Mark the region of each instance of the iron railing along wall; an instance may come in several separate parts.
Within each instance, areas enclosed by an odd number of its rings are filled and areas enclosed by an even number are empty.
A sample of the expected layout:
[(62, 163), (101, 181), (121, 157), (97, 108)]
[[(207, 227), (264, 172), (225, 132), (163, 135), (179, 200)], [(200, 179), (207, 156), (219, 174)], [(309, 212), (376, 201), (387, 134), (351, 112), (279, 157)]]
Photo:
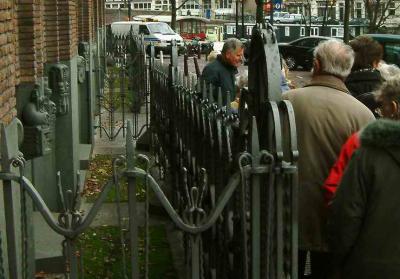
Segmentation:
[[(149, 173), (149, 159), (142, 155), (137, 157), (147, 162), (144, 170), (136, 167), (131, 125), (127, 123), (126, 156), (114, 162), (114, 173), (109, 182), (104, 186), (98, 199), (86, 216), (82, 216), (78, 208), (79, 185), (64, 193), (60, 191), (65, 208), (59, 218), (55, 220), (33, 185), (23, 174), (24, 159), (20, 158), (8, 158), (7, 152), (2, 153), (2, 171), (0, 175), (3, 187), (21, 187), (23, 193), (31, 199), (49, 226), (57, 233), (65, 237), (64, 254), (69, 278), (80, 278), (76, 241), (77, 237), (88, 228), (113, 185), (117, 185), (120, 178), (124, 176), (128, 179), (129, 227), (131, 257), (129, 261), (132, 265), (130, 278), (139, 278), (136, 197), (136, 179), (144, 179), (146, 186), (146, 236), (145, 255), (148, 255), (149, 242), (148, 231), (148, 191), (152, 190), (176, 226), (184, 232), (187, 277), (196, 279), (205, 278), (297, 278), (297, 210), (296, 165), (297, 153), (294, 114), (289, 102), (280, 100), (277, 90), (277, 61), (267, 61), (277, 57), (277, 47), (272, 28), (266, 29), (256, 26), (254, 32), (253, 49), (262, 44), (262, 59), (256, 58), (249, 61), (249, 73), (265, 73), (265, 76), (250, 77), (249, 92), (242, 92), (241, 107), (238, 114), (231, 112), (229, 101), (224, 104), (221, 90), (204, 83), (196, 77), (185, 75), (177, 65), (177, 51), (175, 43), (171, 47), (171, 65), (163, 65), (156, 61), (153, 50), (150, 60), (149, 76), (150, 82), (150, 122), (157, 162), (165, 175), (164, 179), (172, 186), (174, 195), (170, 200), (156, 181)], [(8, 266), (3, 266), (11, 271), (16, 264), (14, 246), (8, 246)], [(7, 237), (20, 229), (10, 218), (6, 217)], [(12, 171), (8, 166), (12, 163), (21, 168), (19, 174)], [(145, 277), (149, 276), (148, 256), (145, 256)], [(7, 137), (2, 135), (1, 151), (5, 150)], [(118, 171), (116, 165), (125, 162), (123, 171)], [(16, 182), (15, 186), (10, 186), (11, 181)]]
[[(151, 128), (153, 132), (156, 157), (163, 173), (167, 174), (166, 178), (173, 188), (174, 198), (174, 207), (184, 213), (186, 204), (191, 202), (192, 188), (203, 203), (201, 212), (203, 216), (215, 209), (216, 201), (226, 192), (224, 187), (235, 172), (239, 170), (244, 171), (245, 165), (252, 170), (242, 174), (241, 191), (236, 191), (222, 212), (220, 219), (212, 225), (212, 229), (202, 235), (200, 239), (207, 239), (207, 244), (201, 245), (202, 254), (197, 263), (196, 269), (206, 268), (201, 273), (204, 278), (297, 278), (297, 214), (296, 163), (298, 154), (293, 110), (289, 102), (281, 100), (280, 83), (280, 61), (276, 38), (271, 26), (266, 29), (256, 25), (253, 32), (252, 47), (253, 58), (249, 62), (249, 91), (242, 92), (241, 107), (239, 114), (232, 113), (229, 101), (223, 104), (224, 94), (229, 96), (229, 92), (224, 92), (181, 70), (177, 65), (176, 46), (172, 45), (170, 66), (163, 65), (152, 56), (150, 65), (151, 103)], [(192, 241), (185, 246), (190, 247), (196, 244)], [(203, 184), (206, 176), (207, 183)]]

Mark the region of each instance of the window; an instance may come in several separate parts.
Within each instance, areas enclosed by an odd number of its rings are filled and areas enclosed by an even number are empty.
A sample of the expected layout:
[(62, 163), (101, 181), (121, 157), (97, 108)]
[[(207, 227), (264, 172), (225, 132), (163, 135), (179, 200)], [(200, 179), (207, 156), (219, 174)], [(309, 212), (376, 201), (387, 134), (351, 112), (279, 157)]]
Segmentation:
[(337, 28), (331, 28), (331, 37), (337, 37)]
[(318, 44), (320, 40), (316, 38), (305, 38), (303, 39), (302, 39), (296, 42), (295, 45), (302, 47), (313, 47), (317, 45), (318, 45)]
[(340, 21), (344, 21), (344, 3), (339, 3), (339, 19)]
[(393, 42), (395, 43), (385, 43), (384, 46), (384, 58), (387, 63), (391, 63), (393, 64), (400, 65), (400, 45), (399, 41), (398, 43)]
[(393, 16), (395, 15), (396, 7), (396, 3), (392, 2), (392, 4), (391, 2), (388, 8), (388, 14)]
[(288, 36), (286, 37), (290, 36), (290, 27), (285, 27), (285, 36)]
[(105, 7), (107, 8), (111, 8), (111, 5), (110, 4), (106, 4)]
[(139, 28), (139, 34), (149, 35), (150, 33), (147, 27), (148, 26), (142, 25), (140, 25)]
[(358, 2), (357, 1), (355, 8), (355, 17), (358, 18), (362, 18), (362, 3)]
[(300, 30), (300, 36), (303, 37), (305, 36), (305, 27), (301, 27)]
[(118, 8), (118, 4), (112, 4), (112, 8)]
[(251, 35), (252, 33), (253, 26), (248, 26), (246, 27), (247, 31), (246, 29), (247, 35)]
[(143, 3), (139, 3), (139, 9), (143, 9)]
[(317, 27), (311, 27), (310, 34), (312, 36), (319, 36), (319, 28)]
[(236, 27), (234, 26), (227, 26), (227, 34), (235, 34), (236, 32)]
[(134, 3), (134, 9), (138, 9), (138, 4), (136, 3)]
[(125, 4), (120, 4), (120, 8), (122, 9), (125, 8)]

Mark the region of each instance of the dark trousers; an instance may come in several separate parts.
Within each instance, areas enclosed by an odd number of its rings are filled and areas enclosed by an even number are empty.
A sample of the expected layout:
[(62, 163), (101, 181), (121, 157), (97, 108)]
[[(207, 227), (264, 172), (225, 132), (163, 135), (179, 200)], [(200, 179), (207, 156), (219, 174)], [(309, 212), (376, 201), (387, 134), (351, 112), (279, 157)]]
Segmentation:
[(304, 275), (306, 270), (305, 269), (307, 258), (307, 251), (299, 250), (298, 257), (298, 262), (299, 266), (298, 269), (299, 275), (299, 279), (305, 278), (320, 279), (324, 279), (328, 278), (328, 274), (330, 270), (329, 266), (330, 262), (330, 253), (324, 252), (318, 252), (310, 251), (311, 265), (311, 275)]

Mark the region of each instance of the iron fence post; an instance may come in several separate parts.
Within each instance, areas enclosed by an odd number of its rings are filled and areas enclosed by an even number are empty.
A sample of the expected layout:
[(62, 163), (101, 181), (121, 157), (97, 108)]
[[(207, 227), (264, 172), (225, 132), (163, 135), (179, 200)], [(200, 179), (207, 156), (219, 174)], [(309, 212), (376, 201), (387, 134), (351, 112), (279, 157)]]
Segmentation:
[(251, 182), (251, 225), (252, 235), (251, 240), (252, 246), (251, 250), (252, 256), (252, 279), (260, 279), (260, 247), (261, 243), (260, 230), (261, 229), (260, 224), (261, 223), (260, 216), (261, 207), (260, 202), (260, 196), (261, 191), (260, 186), (260, 174), (256, 172), (256, 171), (259, 166), (260, 152), (256, 120), (253, 116), (251, 136), (251, 153), (253, 157), (251, 166), (254, 171), (252, 175)]
[(197, 235), (190, 235), (191, 247), (191, 279), (200, 279), (200, 238), (199, 234), (195, 234)]
[[(14, 209), (17, 207), (16, 201), (15, 192), (14, 194), (11, 180), (6, 180), (6, 178), (3, 182), (3, 187), (4, 201), (8, 201), (4, 203), (4, 211), (6, 222), (7, 250), (9, 274), (10, 278), (19, 278), (21, 273), (20, 272), (20, 261), (17, 252), (18, 246), (16, 228), (16, 218)], [(7, 135), (6, 130), (3, 123), (0, 125), (1, 133), (1, 168), (2, 172), (11, 172), (10, 160), (9, 147), (7, 140)]]
[(138, 265), (139, 257), (138, 236), (137, 215), (136, 192), (136, 178), (132, 174), (135, 168), (134, 147), (132, 133), (132, 128), (130, 122), (128, 121), (127, 129), (126, 146), (126, 171), (128, 183), (128, 200), (129, 222), (130, 247), (131, 251), (131, 279), (135, 279), (139, 278), (140, 274)]

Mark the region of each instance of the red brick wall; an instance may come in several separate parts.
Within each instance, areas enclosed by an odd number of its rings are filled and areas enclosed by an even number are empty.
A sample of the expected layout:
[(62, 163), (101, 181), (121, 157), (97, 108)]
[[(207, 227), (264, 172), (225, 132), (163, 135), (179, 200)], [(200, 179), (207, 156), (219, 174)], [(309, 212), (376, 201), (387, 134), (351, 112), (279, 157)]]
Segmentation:
[(44, 10), (45, 42), (47, 54), (47, 62), (52, 63), (69, 60), (77, 54), (78, 31), (77, 10), (77, 0), (44, 0)]
[(24, 1), (20, 0), (16, 7), (17, 13), (17, 20), (18, 32), (17, 38), (19, 46), (18, 52), (20, 71), (20, 82), (35, 82), (39, 77), (43, 76), (43, 67), (45, 60), (43, 28), (42, 20), (43, 16), (41, 1), (39, 0)]
[(93, 32), (93, 19), (92, 21), (93, 15), (93, 1), (95, 0), (81, 0), (79, 1), (78, 10), (78, 23), (79, 41), (90, 42), (91, 42), (94, 37)]
[(0, 4), (0, 119), (1, 123), (9, 124), (16, 115), (16, 110), (15, 87), (18, 77), (18, 62), (16, 58), (17, 45), (15, 33), (16, 27), (15, 22), (15, 12), (12, 1), (1, 1)]
[(0, 122), (7, 124), (16, 116), (16, 87), (22, 83), (33, 84), (43, 77), (44, 63), (53, 63), (61, 61), (67, 61), (77, 55), (79, 41), (87, 41), (91, 42), (95, 40), (97, 28), (103, 25), (104, 0), (0, 0)]

